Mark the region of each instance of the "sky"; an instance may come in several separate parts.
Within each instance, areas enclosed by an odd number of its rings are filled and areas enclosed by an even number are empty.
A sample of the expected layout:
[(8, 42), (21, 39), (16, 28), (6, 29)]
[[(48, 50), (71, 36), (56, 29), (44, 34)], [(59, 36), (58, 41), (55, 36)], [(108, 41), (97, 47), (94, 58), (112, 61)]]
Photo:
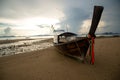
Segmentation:
[(67, 29), (65, 28), (68, 28), (68, 31), (74, 32), (78, 34), (83, 34), (83, 33), (87, 34), (89, 31), (89, 30), (91, 23), (93, 12), (94, 5), (103, 6), (104, 8), (103, 14), (102, 15), (101, 20), (98, 26), (96, 33), (111, 32), (120, 33), (120, 25), (119, 27), (120, 20), (119, 15), (120, 17), (120, 9), (119, 11), (120, 0), (0, 0), (0, 36), (16, 35), (22, 35), (20, 36), (29, 35), (39, 35), (52, 34), (51, 27), (52, 24), (54, 27), (54, 29), (62, 29), (66, 31)]

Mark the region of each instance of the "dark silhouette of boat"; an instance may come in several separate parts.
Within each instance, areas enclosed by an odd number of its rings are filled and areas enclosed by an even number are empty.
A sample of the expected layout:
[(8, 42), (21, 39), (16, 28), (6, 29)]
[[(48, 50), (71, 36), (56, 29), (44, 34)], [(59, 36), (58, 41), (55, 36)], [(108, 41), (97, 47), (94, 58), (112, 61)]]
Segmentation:
[(101, 6), (94, 6), (94, 10), (92, 22), (91, 27), (90, 29), (87, 37), (77, 37), (77, 34), (70, 32), (65, 32), (55, 36), (54, 39), (54, 45), (62, 54), (67, 55), (73, 57), (82, 59), (84, 61), (85, 58), (88, 50), (89, 48), (90, 53), (91, 54), (89, 54), (91, 58), (90, 63), (93, 64), (94, 64), (94, 46), (95, 32), (101, 17), (101, 15), (103, 11), (103, 7)]

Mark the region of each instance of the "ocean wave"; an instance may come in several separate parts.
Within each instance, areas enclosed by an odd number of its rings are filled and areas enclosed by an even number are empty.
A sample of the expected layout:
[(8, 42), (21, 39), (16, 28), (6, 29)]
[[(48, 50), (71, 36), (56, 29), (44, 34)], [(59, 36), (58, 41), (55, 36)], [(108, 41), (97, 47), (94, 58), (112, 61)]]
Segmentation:
[(15, 42), (14, 43), (2, 44), (0, 46), (0, 57), (12, 55), (17, 54), (29, 52), (37, 50), (39, 50), (47, 48), (53, 46), (52, 42), (48, 41), (44, 41), (48, 39), (36, 39), (34, 40), (27, 40)]

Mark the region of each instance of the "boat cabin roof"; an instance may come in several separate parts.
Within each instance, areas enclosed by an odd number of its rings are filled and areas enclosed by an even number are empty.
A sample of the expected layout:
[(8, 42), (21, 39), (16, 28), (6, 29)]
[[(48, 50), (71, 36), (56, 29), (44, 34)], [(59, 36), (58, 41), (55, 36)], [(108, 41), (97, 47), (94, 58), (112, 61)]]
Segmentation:
[(57, 34), (54, 38), (54, 43), (63, 43), (75, 40), (77, 35), (77, 34), (70, 32), (65, 32), (63, 33), (62, 33), (58, 35)]
[(66, 33), (63, 33), (57, 36), (63, 36), (67, 37), (72, 36), (77, 36), (77, 34), (69, 32), (64, 32)]

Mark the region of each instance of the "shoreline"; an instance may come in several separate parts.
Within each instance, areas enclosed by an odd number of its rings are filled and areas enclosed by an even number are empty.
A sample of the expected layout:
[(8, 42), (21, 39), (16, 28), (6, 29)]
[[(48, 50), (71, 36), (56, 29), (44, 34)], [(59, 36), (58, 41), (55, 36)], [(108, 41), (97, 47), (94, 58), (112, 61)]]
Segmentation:
[[(0, 50), (1, 54), (0, 52), (0, 57), (9, 56), (13, 55), (18, 54), (29, 52), (34, 51), (41, 50), (45, 48), (48, 48), (44, 46), (46, 45), (47, 45), (49, 46), (47, 47), (51, 47), (49, 45), (54, 46), (53, 45), (52, 43), (53, 39), (54, 38), (36, 38), (34, 39), (19, 39), (7, 40), (9, 39), (5, 40), (0, 40)], [(104, 39), (109, 38), (107, 39), (116, 38), (120, 38), (120, 37), (116, 36), (106, 36), (108, 37), (98, 36), (100, 37), (96, 37), (95, 41), (97, 39)], [(12, 49), (13, 51), (15, 47), (16, 48), (17, 47), (18, 48), (19, 47), (23, 47), (21, 51), (19, 49), (18, 52), (14, 51), (10, 54), (9, 53), (9, 52), (10, 50), (8, 49), (14, 48)], [(42, 46), (43, 46), (42, 48), (38, 46), (38, 49), (36, 46), (36, 49), (32, 50), (29, 49), (33, 47), (30, 47), (28, 46), (31, 46), (35, 44), (39, 45), (37, 44), (39, 44)], [(28, 47), (29, 47), (30, 48), (26, 49), (29, 51), (26, 51), (23, 49), (27, 47)], [(8, 47), (4, 46), (3, 47), (2, 49), (1, 45), (7, 45)], [(21, 42), (23, 44), (18, 45), (19, 43), (17, 42)], [(7, 49), (3, 52), (1, 51), (4, 49)], [(43, 43), (46, 43), (46, 44), (42, 45), (41, 44)], [(9, 51), (6, 52), (8, 53), (5, 52), (6, 50), (9, 50)], [(12, 46), (8, 46), (10, 43), (11, 45)], [(32, 40), (33, 42), (33, 43), (32, 45)], [(46, 42), (48, 42), (47, 44)], [(14, 44), (15, 43), (17, 44)]]
[[(0, 57), (9, 56), (17, 54), (19, 54), (23, 53), (23, 54), (27, 52), (35, 51), (45, 49), (52, 46), (54, 45), (52, 44), (53, 38), (36, 38), (34, 39), (19, 39), (7, 40), (9, 39), (4, 40), (0, 40), (0, 53), (1, 51), (0, 56)], [(3, 49), (7, 48), (5, 49), (7, 50), (13, 48), (17, 48), (15, 47), (19, 48), (17, 47), (23, 47), (21, 51), (19, 50), (18, 49), (19, 52), (18, 53), (14, 51), (13, 50), (13, 54), (12, 52), (10, 55), (8, 51), (7, 53), (8, 53), (7, 55), (5, 51), (4, 53), (1, 52), (2, 50)], [(39, 44), (44, 47), (39, 47), (38, 46), (38, 50), (36, 46), (36, 49), (32, 50), (30, 50), (30, 47), (29, 49), (30, 51), (24, 51), (24, 48), (34, 45), (34, 44), (38, 44), (37, 45)], [(120, 38), (120, 37), (116, 36), (106, 36), (108, 37), (98, 36), (100, 37), (96, 37), (95, 41), (97, 39), (107, 39), (105, 38), (109, 39), (116, 38)], [(12, 45), (7, 47), (5, 46), (3, 46), (3, 47), (2, 49), (1, 45), (9, 45), (10, 44)], [(18, 45), (17, 41), (18, 42), (22, 42), (22, 44)], [(43, 45), (40, 44), (44, 43), (43, 44), (45, 43), (47, 44)], [(45, 47), (45, 45), (49, 45), (48, 46), (48, 47)], [(46, 43), (47, 41), (49, 43)], [(32, 43), (33, 40), (33, 45)], [(51, 46), (49, 46), (50, 44)], [(14, 44), (15, 43), (17, 44)]]

